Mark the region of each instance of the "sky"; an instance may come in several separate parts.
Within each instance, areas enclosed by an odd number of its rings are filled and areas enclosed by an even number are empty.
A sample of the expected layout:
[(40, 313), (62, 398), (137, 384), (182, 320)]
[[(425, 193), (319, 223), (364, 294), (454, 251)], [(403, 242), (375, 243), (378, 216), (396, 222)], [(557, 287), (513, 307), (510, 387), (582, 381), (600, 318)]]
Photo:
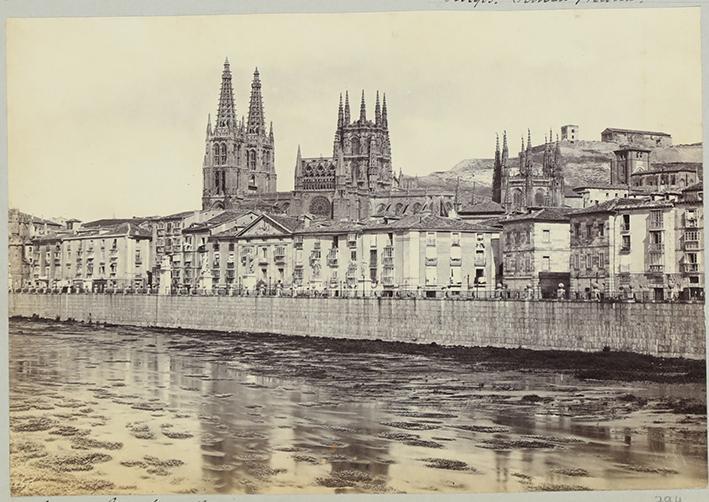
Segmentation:
[(541, 143), (546, 132), (566, 124), (579, 124), (581, 139), (598, 140), (604, 127), (618, 127), (671, 132), (675, 143), (694, 143), (702, 140), (700, 30), (699, 9), (580, 10), (521, 12), (432, 12), (325, 14), (268, 14), (231, 16), (10, 19), (7, 28), (8, 181), (9, 205), (38, 216), (89, 219), (167, 214), (200, 207), (205, 128), (208, 113), (216, 114), (223, 60), (230, 59), (238, 115), (247, 114), (252, 71), (260, 69), (266, 119), (273, 122), (278, 190), (292, 190), (295, 155), (300, 144), (304, 156), (331, 155), (339, 93), (349, 89), (353, 114), (358, 115), (360, 91), (365, 90), (369, 117), (373, 116), (375, 91), (386, 92), (394, 169), (414, 176), (449, 169), (465, 158), (489, 158), (494, 154), (495, 132), (508, 131), (512, 156), (519, 150), (520, 138), (530, 127), (534, 144)]

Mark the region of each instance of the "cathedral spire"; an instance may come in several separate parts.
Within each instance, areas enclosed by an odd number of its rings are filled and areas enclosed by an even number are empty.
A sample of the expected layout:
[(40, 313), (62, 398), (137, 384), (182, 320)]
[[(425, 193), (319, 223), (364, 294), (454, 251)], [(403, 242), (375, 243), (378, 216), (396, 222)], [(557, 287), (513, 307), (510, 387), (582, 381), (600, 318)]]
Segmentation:
[(341, 92), (339, 98), (338, 117), (338, 121), (337, 128), (339, 132), (342, 128), (344, 124), (344, 114), (343, 105), (342, 94)]
[(375, 125), (380, 126), (381, 124), (382, 117), (380, 101), (379, 96), (379, 91), (376, 91), (376, 95), (375, 114)]
[(530, 151), (531, 151), (531, 132), (529, 128), (528, 131), (527, 146), (527, 150)]
[(496, 147), (495, 152), (493, 172), (492, 189), (492, 201), (497, 203), (501, 202), (502, 169), (500, 150), (499, 134), (496, 134)]
[(224, 63), (218, 107), (216, 126), (219, 127), (232, 127), (236, 125), (236, 117), (232, 84), (232, 77), (228, 58), (226, 58)]
[(362, 122), (366, 122), (366, 110), (365, 99), (364, 90), (362, 90), (361, 98), (360, 111), (360, 116), (359, 120)]
[(207, 137), (211, 136), (212, 132), (211, 115), (211, 113), (209, 113), (208, 116), (208, 122), (206, 130), (206, 133)]
[(251, 93), (248, 117), (248, 133), (254, 133), (265, 134), (265, 123), (261, 90), (260, 74), (259, 73), (258, 68), (256, 68), (253, 75), (253, 80), (251, 86)]
[(504, 130), (503, 133), (503, 144), (502, 151), (501, 162), (503, 166), (506, 166), (509, 156), (508, 146), (507, 141), (507, 137), (506, 130)]
[(349, 125), (351, 120), (350, 115), (350, 108), (348, 95), (348, 91), (346, 91), (345, 94), (345, 98), (344, 119), (344, 123), (345, 125)]
[(383, 96), (382, 115), (382, 126), (386, 129), (388, 129), (387, 105), (386, 102), (386, 95), (384, 92)]
[(273, 123), (271, 120), (269, 130), (269, 138), (272, 142), (274, 138), (273, 126)]

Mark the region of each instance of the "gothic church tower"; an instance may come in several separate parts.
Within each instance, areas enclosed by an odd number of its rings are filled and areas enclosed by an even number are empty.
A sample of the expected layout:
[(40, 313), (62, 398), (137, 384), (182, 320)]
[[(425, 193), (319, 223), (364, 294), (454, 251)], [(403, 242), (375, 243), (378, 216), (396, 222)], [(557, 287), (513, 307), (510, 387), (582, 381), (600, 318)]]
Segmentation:
[(251, 97), (247, 124), (243, 119), (238, 123), (232, 85), (232, 76), (228, 59), (226, 58), (223, 69), (216, 121), (213, 128), (210, 116), (207, 125), (203, 166), (203, 186), (202, 209), (238, 207), (239, 201), (249, 194), (272, 192), (276, 190), (276, 175), (274, 165), (274, 140), (272, 124), (268, 133), (266, 131), (260, 76), (257, 68), (251, 86)]

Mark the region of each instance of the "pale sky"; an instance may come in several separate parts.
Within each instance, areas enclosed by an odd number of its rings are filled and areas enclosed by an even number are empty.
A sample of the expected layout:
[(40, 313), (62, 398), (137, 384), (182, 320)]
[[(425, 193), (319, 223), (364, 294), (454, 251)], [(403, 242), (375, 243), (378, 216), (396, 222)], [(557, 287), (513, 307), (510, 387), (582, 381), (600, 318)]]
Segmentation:
[(447, 169), (466, 158), (492, 157), (496, 131), (509, 130), (512, 156), (519, 150), (520, 137), (531, 127), (534, 144), (542, 142), (545, 132), (569, 123), (580, 125), (581, 138), (598, 140), (605, 126), (668, 131), (676, 144), (702, 141), (699, 9), (671, 9), (585, 10), (522, 12), (440, 12), (353, 14), (281, 14), (187, 17), (20, 19), (8, 20), (7, 91), (9, 143), (9, 204), (36, 215), (90, 218), (161, 214), (200, 208), (205, 127), (208, 113), (215, 115), (223, 60), (230, 59), (238, 115), (247, 113), (252, 72), (257, 65), (261, 73), (266, 119), (274, 123), (278, 190), (292, 190), (295, 155), (300, 143), (304, 156), (331, 155), (339, 92), (349, 89), (353, 116), (358, 116), (360, 90), (365, 89), (369, 116), (373, 116), (375, 90), (386, 91), (394, 168), (414, 176)]

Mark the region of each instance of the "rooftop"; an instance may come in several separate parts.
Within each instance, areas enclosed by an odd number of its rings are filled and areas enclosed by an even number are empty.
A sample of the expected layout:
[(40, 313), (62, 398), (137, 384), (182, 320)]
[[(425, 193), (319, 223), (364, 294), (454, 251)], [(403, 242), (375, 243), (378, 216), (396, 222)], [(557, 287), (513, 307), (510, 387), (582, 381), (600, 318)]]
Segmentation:
[(528, 213), (514, 216), (508, 218), (500, 221), (503, 225), (509, 222), (532, 221), (561, 222), (565, 222), (569, 220), (569, 214), (572, 209), (566, 208), (541, 208), (532, 210)]
[(609, 213), (625, 209), (632, 209), (655, 208), (670, 207), (673, 205), (666, 201), (654, 201), (649, 198), (616, 198), (594, 205), (580, 209), (572, 210), (571, 216), (584, 214), (601, 213), (605, 212)]
[(619, 128), (607, 128), (602, 131), (602, 134), (608, 132), (614, 132), (625, 133), (638, 134), (655, 135), (671, 137), (669, 133), (653, 131), (638, 130)]

